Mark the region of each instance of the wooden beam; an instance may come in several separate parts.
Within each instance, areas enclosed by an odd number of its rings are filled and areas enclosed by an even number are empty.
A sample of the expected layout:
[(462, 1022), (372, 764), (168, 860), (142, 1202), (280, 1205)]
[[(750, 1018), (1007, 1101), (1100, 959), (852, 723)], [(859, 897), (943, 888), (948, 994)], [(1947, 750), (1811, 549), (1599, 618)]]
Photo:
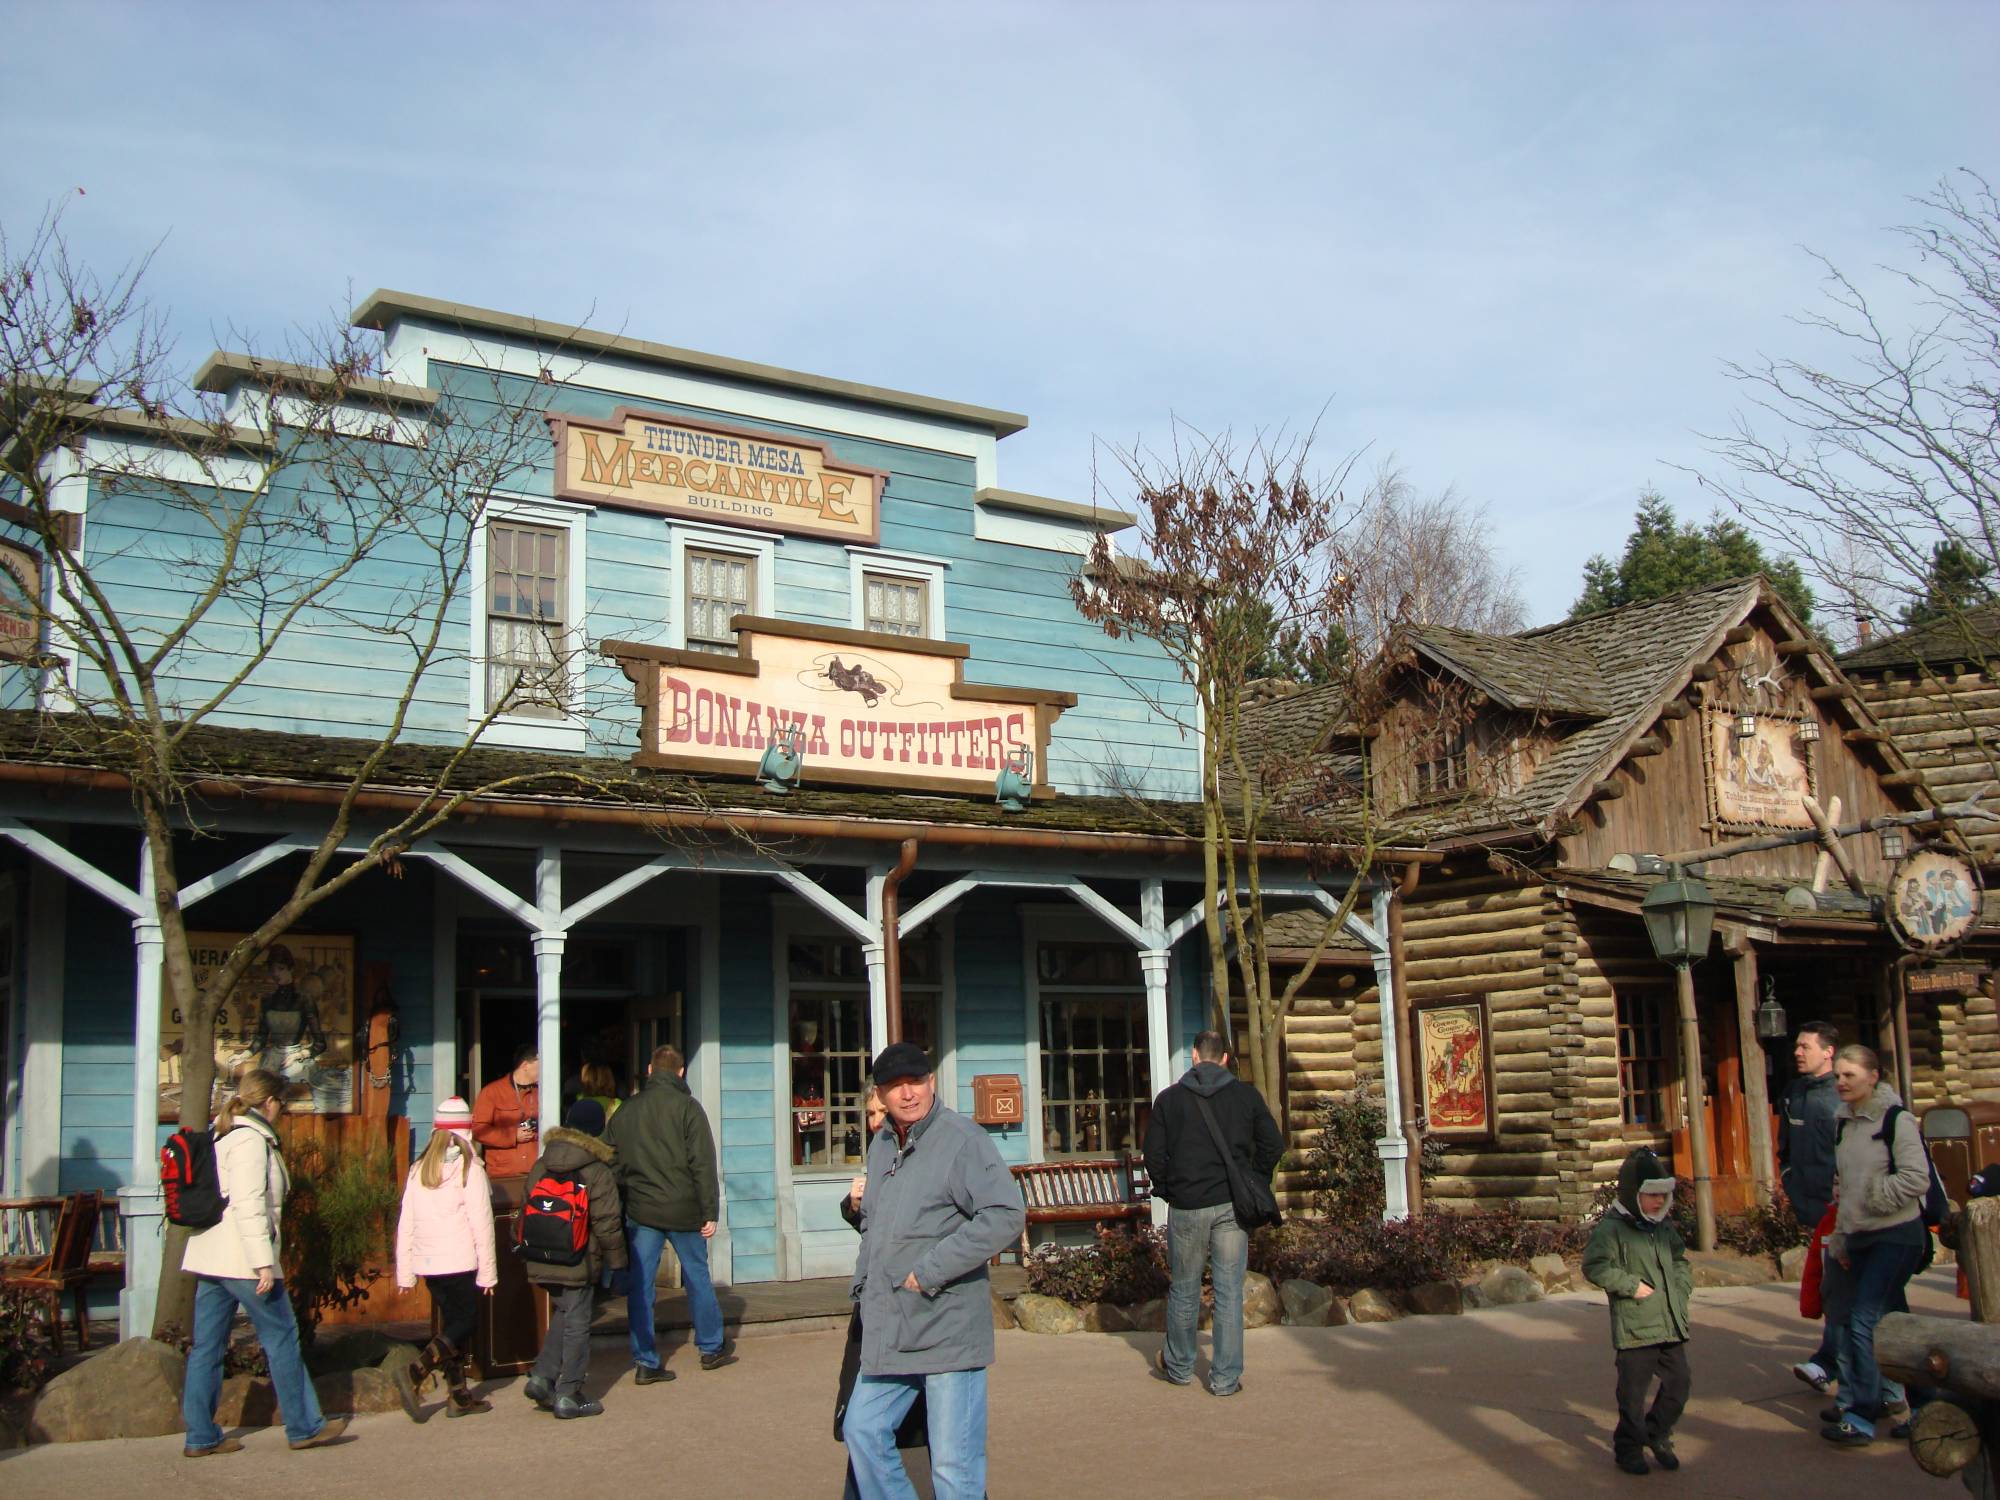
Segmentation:
[(1852, 687), (1844, 683), (1835, 683), (1812, 688), (1809, 692), (1809, 696), (1813, 702), (1826, 702), (1846, 700), (1855, 696)]
[(1894, 1312), (1884, 1317), (1877, 1326), (1875, 1346), (1877, 1362), (1883, 1373), (1907, 1383), (1941, 1385), (1952, 1392), (2000, 1399), (2000, 1339), (1994, 1339), (1992, 1327), (1956, 1317), (1945, 1318)]
[(1714, 661), (1706, 661), (1696, 665), (1690, 672), (1691, 680), (1699, 682), (1715, 681), (1718, 677), (1720, 670)]
[(1841, 872), (1851, 890), (1866, 902), (1872, 896), (1848, 854), (1833, 823), (1829, 819), (1816, 798), (1808, 795), (1801, 798), (1801, 804), (1812, 821), (1820, 842)]
[(1657, 756), (1665, 752), (1667, 747), (1664, 738), (1650, 735), (1638, 738), (1626, 752), (1629, 758), (1639, 758)]
[(1842, 739), (1849, 744), (1878, 744), (1888, 742), (1891, 737), (1886, 731), (1875, 728), (1850, 728), (1842, 732)]
[(1659, 711), (1660, 717), (1672, 720), (1679, 720), (1688, 717), (1693, 711), (1690, 705), (1678, 697), (1664, 704)]
[(1741, 1069), (1748, 1126), (1753, 1185), (1761, 1203), (1770, 1203), (1774, 1185), (1774, 1159), (1764, 1051), (1756, 1031), (1758, 963), (1754, 945), (1745, 940), (1733, 963)]
[(1879, 780), (1882, 785), (1894, 787), (1913, 786), (1923, 786), (1927, 775), (1922, 769), (1908, 769), (1908, 770), (1889, 772), (1882, 775)]
[(1811, 639), (1791, 638), (1778, 641), (1774, 647), (1779, 656), (1793, 657), (1811, 654), (1817, 647)]
[(1745, 643), (1756, 638), (1758, 634), (1756, 629), (1748, 625), (1739, 625), (1726, 631), (1723, 637), (1724, 643), (1732, 645)]
[(1616, 800), (1626, 795), (1626, 788), (1623, 782), (1608, 778), (1597, 782), (1590, 788), (1586, 798), (1590, 801)]

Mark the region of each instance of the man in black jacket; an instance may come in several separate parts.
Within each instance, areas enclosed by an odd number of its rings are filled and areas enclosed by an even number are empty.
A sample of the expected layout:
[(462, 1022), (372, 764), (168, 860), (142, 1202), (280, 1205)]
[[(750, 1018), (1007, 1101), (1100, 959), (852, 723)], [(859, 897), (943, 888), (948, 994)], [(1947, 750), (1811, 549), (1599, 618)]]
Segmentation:
[[(1833, 1063), (1839, 1045), (1837, 1029), (1828, 1023), (1814, 1020), (1799, 1029), (1793, 1055), (1798, 1074), (1785, 1091), (1778, 1149), (1781, 1183), (1800, 1224), (1811, 1234), (1827, 1210), (1833, 1196), (1839, 1099), (1835, 1091)], [(1794, 1375), (1823, 1394), (1832, 1382), (1834, 1366), (1831, 1327), (1826, 1327), (1812, 1359), (1792, 1366)]]
[(1159, 1377), (1184, 1386), (1192, 1379), (1205, 1262), (1212, 1264), (1215, 1299), (1209, 1390), (1217, 1396), (1234, 1395), (1240, 1388), (1243, 1359), (1243, 1285), (1247, 1267), (1248, 1233), (1237, 1223), (1227, 1168), (1215, 1141), (1218, 1132), (1246, 1181), (1252, 1173), (1267, 1182), (1283, 1151), (1282, 1135), (1258, 1091), (1234, 1076), (1223, 1035), (1206, 1030), (1194, 1040), (1194, 1066), (1154, 1101), (1143, 1152), (1155, 1195), (1169, 1204), (1168, 1240), (1172, 1277), (1165, 1346), (1155, 1360)]

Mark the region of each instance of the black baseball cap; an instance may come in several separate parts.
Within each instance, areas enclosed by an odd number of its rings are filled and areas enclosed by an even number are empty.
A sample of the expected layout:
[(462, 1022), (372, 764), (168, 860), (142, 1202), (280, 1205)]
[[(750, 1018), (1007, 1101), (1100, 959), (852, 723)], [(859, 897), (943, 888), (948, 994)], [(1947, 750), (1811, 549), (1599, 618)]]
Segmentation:
[(871, 1073), (872, 1080), (879, 1088), (899, 1079), (930, 1076), (934, 1071), (931, 1061), (923, 1049), (915, 1043), (901, 1041), (889, 1045), (875, 1058)]

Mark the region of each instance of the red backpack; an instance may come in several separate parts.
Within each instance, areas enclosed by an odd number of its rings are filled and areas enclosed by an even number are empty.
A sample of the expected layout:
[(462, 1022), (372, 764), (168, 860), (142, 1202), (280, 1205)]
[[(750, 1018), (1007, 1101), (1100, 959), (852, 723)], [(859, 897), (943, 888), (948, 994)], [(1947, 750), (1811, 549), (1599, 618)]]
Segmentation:
[(545, 1171), (532, 1182), (520, 1215), (516, 1249), (523, 1259), (544, 1264), (570, 1266), (583, 1263), (589, 1240), (589, 1192), (580, 1172), (568, 1173)]
[(221, 1221), (227, 1201), (221, 1189), (215, 1153), (215, 1139), (209, 1130), (184, 1128), (176, 1130), (161, 1149), (160, 1180), (165, 1199), (165, 1214), (170, 1223), (199, 1230), (210, 1228)]

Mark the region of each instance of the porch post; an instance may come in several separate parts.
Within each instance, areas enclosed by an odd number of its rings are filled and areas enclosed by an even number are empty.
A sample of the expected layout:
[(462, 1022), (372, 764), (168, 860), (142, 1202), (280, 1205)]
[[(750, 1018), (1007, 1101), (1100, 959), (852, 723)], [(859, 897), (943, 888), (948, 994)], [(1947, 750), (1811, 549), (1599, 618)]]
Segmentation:
[(131, 1161), (127, 1184), (118, 1190), (118, 1210), (124, 1221), (125, 1277), (119, 1300), (119, 1337), (150, 1336), (157, 1299), (164, 1230), (163, 1200), (154, 1163), (159, 1093), (159, 1048), (163, 937), (154, 902), (155, 888), (147, 841), (141, 839), (138, 889), (143, 904), (132, 922), (136, 971)]
[[(1384, 1222), (1404, 1219), (1410, 1215), (1410, 1143), (1402, 1130), (1402, 1100), (1404, 1084), (1400, 1068), (1400, 1049), (1397, 1044), (1399, 1005), (1397, 993), (1398, 968), (1393, 950), (1386, 945), (1372, 954), (1376, 978), (1382, 1050), (1384, 1101), (1384, 1134), (1376, 1143), (1383, 1170), (1385, 1195)], [(1386, 886), (1376, 892), (1371, 906), (1376, 933), (1387, 935), (1392, 912), (1392, 894)]]
[(883, 866), (871, 866), (865, 885), (866, 918), (875, 933), (874, 941), (863, 940), (862, 949), (869, 988), (869, 1046), (871, 1059), (888, 1045), (892, 1038), (889, 1026), (889, 1002), (887, 980), (887, 950), (883, 938), (884, 894), (888, 870)]
[(1773, 1148), (1764, 1051), (1757, 1032), (1756, 1011), (1757, 1006), (1758, 962), (1754, 946), (1746, 934), (1733, 954), (1739, 1054), (1741, 1061), (1753, 1182), (1759, 1201), (1769, 1204), (1773, 1190)]
[[(1140, 885), (1140, 923), (1147, 936), (1147, 945), (1137, 951), (1146, 992), (1146, 1024), (1150, 1088), (1154, 1097), (1171, 1084), (1173, 1060), (1169, 1027), (1171, 950), (1167, 947), (1163, 881), (1149, 878)], [(1156, 1197), (1150, 1204), (1155, 1225), (1164, 1225), (1167, 1215), (1165, 1203)]]
[(531, 939), (536, 963), (537, 1044), (540, 1061), (539, 1126), (543, 1136), (561, 1125), (562, 1062), (560, 1021), (562, 960), (568, 932), (562, 924), (562, 866), (560, 849), (544, 845), (538, 858), (536, 878), (536, 903), (540, 913), (539, 924)]
[(1697, 1220), (1697, 1248), (1703, 1251), (1714, 1250), (1717, 1243), (1713, 1196), (1712, 1163), (1706, 1125), (1699, 1034), (1691, 964), (1675, 965), (1677, 987), (1684, 1104), (1688, 1114), (1688, 1133)]

